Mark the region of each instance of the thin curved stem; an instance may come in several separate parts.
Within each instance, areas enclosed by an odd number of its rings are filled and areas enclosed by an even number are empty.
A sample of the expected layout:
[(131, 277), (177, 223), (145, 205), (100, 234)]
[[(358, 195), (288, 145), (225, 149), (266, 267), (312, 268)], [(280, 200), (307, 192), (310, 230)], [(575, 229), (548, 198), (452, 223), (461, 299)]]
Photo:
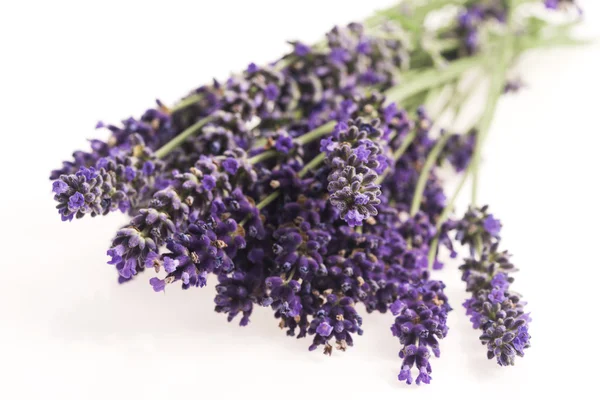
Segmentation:
[(296, 142), (300, 145), (304, 145), (318, 139), (331, 132), (337, 123), (337, 121), (329, 121), (329, 122), (316, 128), (309, 132), (295, 139)]
[[(327, 123), (318, 127), (313, 130), (308, 132), (305, 134), (294, 139), (294, 142), (302, 146), (309, 143), (321, 138), (332, 131), (335, 126), (337, 122), (335, 121), (331, 121)], [(251, 164), (255, 164), (275, 157), (277, 156), (278, 152), (274, 150), (267, 150), (253, 157), (248, 160)]]
[(199, 101), (203, 98), (203, 94), (192, 94), (182, 99), (169, 110), (171, 114), (172, 114), (179, 111), (184, 109), (191, 105), (192, 105)]
[(430, 68), (424, 71), (413, 80), (405, 82), (390, 89), (385, 93), (388, 101), (400, 102), (409, 97), (430, 88), (436, 87), (451, 81), (457, 78), (467, 70), (481, 62), (483, 56), (474, 56), (455, 61), (450, 63), (443, 69), (435, 68)]
[(471, 203), (474, 207), (477, 203), (477, 198), (479, 175), (479, 167), (481, 160), (482, 145), (487, 135), (491, 125), (499, 99), (504, 91), (505, 77), (512, 51), (512, 41), (510, 37), (506, 37), (501, 47), (500, 60), (495, 70), (491, 80), (488, 99), (479, 124), (472, 161), (473, 165), (472, 172), (473, 177)]
[(162, 158), (168, 154), (171, 151), (180, 145), (189, 137), (197, 133), (208, 123), (214, 118), (212, 116), (208, 116), (198, 121), (194, 124), (188, 128), (156, 151), (155, 154), (158, 158)]
[[(315, 168), (323, 162), (326, 156), (327, 155), (323, 152), (314, 158), (307, 164), (304, 167), (297, 175), (302, 178), (309, 172)], [(263, 199), (256, 207), (260, 210), (267, 206), (275, 200), (276, 200), (281, 193), (279, 190), (272, 193), (268, 196)]]
[[(394, 166), (401, 157), (405, 152), (416, 137), (416, 131), (414, 130), (407, 134), (399, 148), (393, 153), (392, 157)], [(390, 172), (391, 170), (391, 165), (378, 177), (375, 183), (380, 185)]]
[(278, 152), (274, 150), (267, 150), (254, 156), (248, 159), (249, 164), (256, 164), (263, 161), (273, 158), (277, 156)]
[(303, 177), (309, 172), (318, 166), (325, 160), (326, 154), (327, 153), (322, 152), (305, 165), (302, 170), (298, 173), (298, 175), (301, 179)]
[(411, 216), (414, 216), (418, 211), (420, 207), (423, 194), (429, 174), (450, 136), (451, 135), (444, 135), (438, 139), (437, 143), (429, 153), (421, 171), (418, 179), (410, 210)]
[(280, 192), (281, 191), (275, 191), (266, 197), (260, 202), (256, 206), (258, 210), (261, 210), (272, 202), (279, 196)]

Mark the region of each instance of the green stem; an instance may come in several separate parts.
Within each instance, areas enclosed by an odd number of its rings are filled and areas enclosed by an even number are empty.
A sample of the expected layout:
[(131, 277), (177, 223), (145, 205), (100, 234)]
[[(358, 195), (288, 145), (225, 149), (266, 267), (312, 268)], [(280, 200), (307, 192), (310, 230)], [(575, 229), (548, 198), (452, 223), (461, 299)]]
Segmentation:
[[(256, 205), (257, 209), (260, 210), (267, 206), (275, 200), (279, 196), (280, 192), (281, 191), (275, 191), (266, 197), (260, 202)], [(247, 223), (250, 218), (251, 214), (249, 214), (240, 222), (240, 226), (243, 226)]]
[(480, 256), (482, 255), (483, 251), (483, 245), (481, 235), (476, 235), (475, 238), (475, 244), (476, 254)]
[(475, 56), (458, 60), (448, 64), (446, 68), (442, 69), (436, 68), (430, 68), (424, 71), (412, 80), (405, 82), (390, 89), (385, 93), (388, 101), (400, 102), (409, 97), (415, 94), (431, 88), (436, 87), (451, 81), (457, 78), (466, 71), (477, 64), (482, 61), (482, 56)]
[(318, 139), (331, 132), (336, 125), (337, 121), (332, 121), (320, 126), (309, 132), (297, 138), (296, 141), (299, 145), (304, 145)]
[(304, 166), (302, 170), (298, 174), (300, 178), (304, 177), (310, 171), (318, 166), (325, 160), (326, 154), (322, 152), (314, 158), (307, 164)]
[[(399, 102), (424, 91), (428, 89), (434, 88), (455, 79), (473, 65), (480, 61), (480, 57), (471, 57), (451, 63), (444, 69), (440, 71), (438, 68), (432, 68), (425, 70), (414, 78), (400, 85), (391, 88), (385, 92), (388, 103), (392, 101)], [(199, 132), (202, 127), (212, 120), (212, 116), (208, 116), (195, 123), (162, 147), (156, 153), (157, 158), (162, 158), (185, 141), (188, 137)], [(336, 121), (331, 121), (295, 139), (296, 143), (302, 146), (322, 137), (331, 131), (336, 126)], [(253, 164), (273, 158), (278, 154), (273, 150), (269, 150), (252, 157), (249, 161)], [(178, 104), (175, 109), (180, 109)]]
[(249, 164), (256, 164), (263, 161), (273, 158), (277, 156), (278, 152), (274, 150), (268, 150), (248, 159)]
[[(414, 131), (409, 132), (398, 149), (393, 153), (392, 158), (394, 165), (398, 161), (405, 152), (416, 137), (416, 130), (412, 130)], [(391, 170), (391, 167), (388, 167), (377, 179), (375, 183), (377, 184), (381, 184)]]
[(198, 121), (194, 124), (188, 128), (156, 151), (155, 154), (158, 158), (162, 158), (168, 154), (171, 151), (180, 145), (189, 137), (199, 132), (201, 129), (203, 127), (213, 119), (211, 115)]
[(278, 197), (280, 193), (279, 191), (275, 191), (266, 197), (260, 202), (256, 205), (257, 209), (261, 210), (272, 202)]
[(450, 125), (454, 129), (458, 120), (461, 115), (460, 108), (465, 102), (472, 94), (474, 90), (481, 82), (484, 76), (485, 75), (477, 75), (473, 81), (469, 84), (467, 88), (459, 92), (453, 99), (451, 104), (448, 109), (455, 111)]
[[(323, 125), (322, 125), (307, 133), (294, 139), (295, 143), (299, 144), (301, 146), (312, 142), (324, 136), (332, 131), (335, 126), (337, 122), (335, 121), (331, 121)], [(278, 152), (274, 150), (268, 150), (248, 159), (249, 163), (254, 164), (276, 157), (278, 154)]]
[(296, 271), (296, 265), (295, 265), (290, 272), (289, 276), (284, 280), (284, 284), (288, 284), (292, 279)]
[[(309, 172), (315, 168), (323, 162), (326, 156), (324, 152), (318, 155), (305, 165), (301, 171), (299, 172), (298, 176), (302, 178)], [(275, 200), (277, 199), (280, 194), (280, 190), (272, 193), (261, 201), (256, 207), (260, 210), (267, 206)]]
[(203, 98), (203, 95), (199, 94), (191, 94), (183, 99), (174, 106), (169, 110), (171, 114), (175, 113), (192, 105), (199, 101)]
[(429, 174), (440, 154), (443, 148), (450, 137), (450, 135), (444, 135), (438, 139), (437, 143), (430, 152), (420, 173), (413, 198), (410, 211), (411, 216), (414, 216), (418, 211), (420, 207), (423, 194)]
[(507, 36), (501, 48), (500, 60), (491, 79), (490, 87), (487, 102), (481, 118), (477, 133), (472, 163), (473, 163), (472, 172), (473, 177), (471, 203), (474, 207), (477, 203), (477, 196), (479, 176), (479, 167), (481, 160), (482, 145), (487, 135), (491, 125), (499, 99), (504, 91), (505, 79), (506, 72), (511, 55), (512, 44), (512, 40)]

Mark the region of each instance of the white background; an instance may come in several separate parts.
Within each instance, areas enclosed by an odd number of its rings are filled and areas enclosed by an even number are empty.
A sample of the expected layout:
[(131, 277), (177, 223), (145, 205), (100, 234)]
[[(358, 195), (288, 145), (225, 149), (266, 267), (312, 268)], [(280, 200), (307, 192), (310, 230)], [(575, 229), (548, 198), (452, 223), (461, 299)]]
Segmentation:
[[(86, 148), (86, 139), (99, 134), (92, 129), (97, 121), (116, 122), (131, 115), (138, 116), (158, 97), (170, 105), (194, 86), (244, 68), (249, 61), (266, 62), (288, 50), (284, 40), (298, 38), (310, 43), (332, 26), (365, 17), (376, 8), (392, 4), (394, 0), (348, 1), (197, 1), (186, 2), (68, 1), (3, 1), (0, 6), (0, 250), (1, 283), (0, 288), (0, 397), (7, 399), (233, 398), (233, 394), (250, 398), (315, 398), (348, 399), (371, 393), (379, 398), (519, 398), (586, 391), (593, 386), (598, 359), (598, 244), (600, 220), (598, 207), (600, 46), (537, 52), (527, 56), (520, 67), (528, 88), (502, 99), (485, 152), (480, 197), (504, 223), (503, 241), (520, 269), (515, 287), (528, 299), (534, 321), (531, 326), (532, 347), (514, 368), (501, 368), (488, 360), (460, 305), (465, 297), (456, 262), (437, 276), (448, 283), (448, 293), (456, 310), (449, 317), (450, 333), (442, 344), (442, 358), (433, 360), (432, 385), (410, 388), (397, 381), (399, 344), (390, 334), (391, 315), (373, 315), (365, 317), (365, 333), (348, 352), (327, 357), (306, 350), (310, 342), (286, 337), (268, 310), (257, 309), (248, 328), (241, 328), (213, 312), (212, 287), (184, 292), (173, 287), (164, 294), (153, 293), (144, 276), (125, 286), (117, 286), (114, 268), (106, 265), (105, 252), (113, 232), (126, 218), (120, 215), (61, 224), (55, 210), (47, 174), (78, 148)], [(600, 35), (600, 3), (592, 0), (581, 2), (587, 10), (584, 34)], [(458, 207), (462, 213), (467, 203), (468, 187)]]

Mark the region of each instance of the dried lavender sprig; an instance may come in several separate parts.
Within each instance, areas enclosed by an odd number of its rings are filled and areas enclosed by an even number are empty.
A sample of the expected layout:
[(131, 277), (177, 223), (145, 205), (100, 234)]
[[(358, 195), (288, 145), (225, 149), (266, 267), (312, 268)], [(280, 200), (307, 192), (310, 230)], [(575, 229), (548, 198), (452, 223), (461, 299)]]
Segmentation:
[[(509, 290), (514, 278), (510, 275), (517, 270), (510, 261), (510, 256), (506, 251), (498, 252), (500, 224), (491, 214), (487, 213), (487, 206), (480, 209), (470, 208), (465, 216), (463, 224), (457, 229), (461, 238), (472, 237), (474, 242), (469, 245), (474, 256), (465, 260), (464, 264), (460, 268), (463, 272), (462, 278), (467, 284), (467, 291), (473, 295), (463, 305), (473, 324), (473, 328), (482, 330), (481, 341), (488, 349), (487, 355), (489, 359), (495, 358), (500, 366), (514, 365), (515, 357), (524, 355), (524, 350), (530, 346), (528, 328), (528, 324), (531, 320), (528, 313), (524, 309), (525, 302), (523, 302), (520, 295)], [(481, 215), (475, 222), (472, 215)]]
[(328, 180), (329, 201), (340, 210), (341, 216), (350, 226), (360, 226), (365, 219), (377, 215), (376, 205), (380, 203), (379, 197), (381, 193), (380, 187), (375, 182), (380, 174), (386, 169), (388, 162), (385, 152), (385, 147), (382, 130), (378, 129), (379, 121), (367, 122), (359, 119), (343, 125), (338, 125), (334, 135), (321, 141), (321, 150), (326, 154), (325, 161), (330, 169)]
[[(203, 215), (210, 207), (216, 196), (231, 192), (235, 186), (243, 186), (248, 182), (255, 182), (257, 177), (244, 151), (240, 149), (225, 152), (224, 157), (201, 157), (190, 172), (177, 174), (172, 185), (156, 193), (147, 208), (140, 210), (130, 223), (118, 231), (108, 252), (112, 259), (108, 264), (114, 264), (123, 279), (129, 280), (138, 272), (143, 271), (149, 254), (154, 253), (173, 236), (179, 227), (185, 227), (194, 214)], [(191, 210), (195, 213), (190, 215)]]
[(57, 208), (63, 221), (71, 221), (73, 217), (81, 218), (88, 214), (92, 216), (103, 215), (115, 210), (126, 211), (147, 199), (149, 193), (162, 169), (163, 164), (153, 156), (152, 151), (146, 147), (141, 136), (134, 133), (129, 139), (130, 145), (114, 156), (101, 158), (96, 163), (96, 168), (81, 168), (76, 174), (62, 175), (53, 184), (53, 192), (58, 203)]
[(437, 358), (440, 354), (438, 339), (444, 338), (448, 333), (447, 314), (451, 309), (448, 304), (448, 300), (443, 292), (444, 286), (443, 282), (430, 280), (422, 282), (413, 287), (409, 287), (404, 294), (390, 306), (393, 315), (397, 316), (391, 329), (393, 334), (398, 337), (404, 347), (400, 352), (400, 357), (404, 359), (398, 379), (408, 384), (412, 384), (411, 368), (416, 367), (418, 374), (415, 382), (418, 384), (423, 383), (429, 384), (431, 380), (430, 349)]

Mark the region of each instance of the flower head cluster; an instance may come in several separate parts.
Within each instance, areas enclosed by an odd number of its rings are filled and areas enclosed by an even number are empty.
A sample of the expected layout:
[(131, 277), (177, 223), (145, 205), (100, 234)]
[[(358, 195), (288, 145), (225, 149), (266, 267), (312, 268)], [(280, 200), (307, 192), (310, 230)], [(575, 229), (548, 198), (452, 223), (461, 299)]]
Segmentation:
[(440, 354), (438, 339), (444, 338), (449, 330), (446, 324), (447, 315), (450, 310), (447, 299), (443, 292), (444, 284), (438, 281), (430, 280), (413, 286), (403, 285), (399, 297), (391, 306), (392, 313), (397, 317), (391, 329), (394, 336), (398, 338), (403, 347), (400, 353), (403, 363), (398, 379), (409, 384), (412, 382), (411, 368), (416, 368), (418, 373), (416, 383), (430, 383), (431, 378), (430, 374), (432, 370), (429, 361), (432, 352), (438, 358)]
[(353, 346), (353, 341), (352, 334), (362, 335), (363, 331), (360, 327), (362, 324), (362, 319), (357, 313), (354, 307), (354, 303), (352, 299), (348, 297), (339, 298), (334, 294), (330, 294), (321, 308), (317, 311), (308, 328), (308, 333), (314, 335), (313, 342), (308, 350), (315, 350), (318, 346), (323, 345), (325, 354), (331, 354), (332, 350), (332, 346), (328, 341), (334, 339), (338, 350), (346, 351), (347, 346)]
[[(231, 191), (234, 186), (241, 185), (247, 181), (253, 182), (256, 178), (253, 170), (247, 166), (244, 152), (240, 150), (219, 158), (201, 157), (189, 172), (176, 174), (171, 185), (155, 193), (147, 208), (142, 208), (125, 227), (119, 230), (108, 253), (111, 258), (110, 264), (115, 264), (122, 279), (129, 279), (139, 271), (143, 271), (149, 254), (154, 253), (176, 233), (184, 231), (189, 224), (218, 204), (215, 200), (220, 194)], [(238, 196), (229, 200), (234, 211), (239, 211), (243, 207)], [(234, 191), (232, 195), (236, 195), (240, 191)]]
[(80, 218), (88, 214), (92, 216), (103, 215), (116, 210), (124, 212), (148, 200), (157, 181), (157, 177), (162, 169), (162, 163), (156, 159), (145, 145), (141, 135), (135, 134), (130, 137), (129, 147), (118, 152), (112, 156), (100, 158), (94, 167), (87, 168), (83, 167), (74, 174), (62, 175), (53, 183), (53, 192), (58, 203), (57, 207), (63, 220), (70, 220), (74, 217)]
[(468, 245), (472, 252), (483, 246), (489, 247), (495, 242), (500, 240), (500, 233), (502, 226), (501, 222), (488, 212), (488, 206), (477, 208), (472, 207), (468, 209), (464, 216), (458, 223), (456, 239), (463, 245)]
[[(88, 168), (95, 167), (100, 158), (109, 158), (130, 150), (133, 136), (139, 137), (146, 147), (151, 150), (155, 150), (173, 138), (179, 131), (187, 126), (178, 127), (173, 120), (174, 116), (158, 101), (158, 107), (154, 109), (148, 109), (139, 119), (129, 118), (121, 122), (123, 126), (109, 125), (99, 122), (95, 128), (100, 129), (106, 129), (111, 132), (107, 142), (95, 139), (90, 141), (92, 151), (76, 151), (73, 155), (73, 160), (63, 162), (62, 168), (52, 171), (50, 179), (54, 180), (59, 179), (61, 175), (68, 175), (76, 173), (82, 168)], [(140, 139), (134, 139), (135, 142), (140, 142)], [(202, 115), (206, 115), (206, 108)]]
[(305, 110), (308, 116), (321, 106), (336, 100), (340, 93), (347, 97), (358, 88), (368, 86), (377, 85), (383, 90), (389, 88), (395, 81), (395, 71), (408, 61), (408, 55), (402, 41), (398, 39), (384, 39), (367, 35), (363, 26), (359, 24), (353, 23), (345, 27), (335, 27), (326, 36), (327, 50), (323, 51), (312, 48), (300, 42), (294, 42), (294, 52), (284, 58), (291, 61), (287, 71), (294, 80), (301, 95), (299, 100), (301, 108)]
[(328, 178), (329, 182), (327, 188), (330, 194), (330, 202), (340, 210), (341, 217), (351, 226), (360, 226), (365, 219), (377, 215), (376, 205), (380, 203), (379, 197), (381, 193), (380, 186), (375, 182), (387, 165), (384, 153), (383, 133), (378, 127), (380, 121), (376, 120), (369, 123), (360, 119), (338, 126), (335, 135), (321, 141), (321, 149), (326, 155), (326, 162), (331, 169)]
[(171, 110), (160, 104), (138, 120), (125, 120), (122, 128), (107, 126), (112, 135), (107, 142), (92, 141), (93, 152), (79, 152), (58, 171), (52, 172), (53, 189), (62, 219), (106, 214), (115, 210), (128, 211), (132, 219), (116, 233), (108, 253), (122, 283), (147, 270), (152, 289), (160, 293), (178, 285), (183, 289), (207, 287), (210, 279), (215, 279), (214, 310), (245, 327), (258, 307), (272, 313), (288, 336), (309, 337), (308, 350), (320, 349), (326, 354), (349, 349), (363, 332), (361, 310), (393, 314), (392, 335), (398, 339), (402, 363), (397, 379), (410, 384), (431, 383), (432, 357), (440, 357), (440, 343), (449, 331), (447, 320), (450, 307), (443, 282), (433, 279), (431, 270), (443, 267), (438, 251), (446, 249), (455, 257), (451, 234), (455, 229), (458, 242), (471, 248), (471, 256), (461, 268), (471, 298), (464, 304), (475, 328), (483, 330), (480, 339), (500, 365), (509, 365), (529, 347), (528, 318), (519, 295), (510, 290), (514, 268), (507, 253), (498, 251), (501, 225), (485, 208), (469, 210), (461, 221), (446, 220), (448, 205), (438, 170), (448, 161), (459, 174), (469, 167), (475, 146), (475, 133), (436, 137), (430, 117), (418, 103), (439, 85), (451, 82), (444, 71), (438, 79), (419, 79), (421, 71), (415, 71), (415, 84), (407, 83), (403, 110), (385, 98), (385, 90), (393, 86), (403, 67), (430, 69), (438, 55), (446, 61), (479, 51), (488, 25), (505, 21), (505, 1), (467, 1), (457, 23), (439, 33), (461, 47), (436, 54), (411, 49), (411, 57), (393, 28), (382, 27), (379, 35), (369, 35), (359, 23), (332, 29), (321, 44), (312, 47), (292, 41), (293, 52), (264, 68), (251, 63), (241, 74), (196, 89)]
[(487, 208), (470, 209), (459, 227), (458, 235), (471, 247), (473, 256), (467, 259), (460, 268), (463, 272), (462, 280), (467, 283), (467, 290), (473, 296), (463, 304), (466, 309), (474, 328), (482, 331), (480, 341), (487, 346), (487, 358), (496, 358), (498, 364), (504, 366), (513, 365), (516, 356), (523, 356), (525, 349), (529, 347), (530, 336), (528, 331), (529, 315), (524, 309), (525, 304), (520, 295), (510, 290), (510, 286), (515, 279), (510, 275), (516, 271), (507, 252), (498, 252), (500, 223), (487, 213)]

